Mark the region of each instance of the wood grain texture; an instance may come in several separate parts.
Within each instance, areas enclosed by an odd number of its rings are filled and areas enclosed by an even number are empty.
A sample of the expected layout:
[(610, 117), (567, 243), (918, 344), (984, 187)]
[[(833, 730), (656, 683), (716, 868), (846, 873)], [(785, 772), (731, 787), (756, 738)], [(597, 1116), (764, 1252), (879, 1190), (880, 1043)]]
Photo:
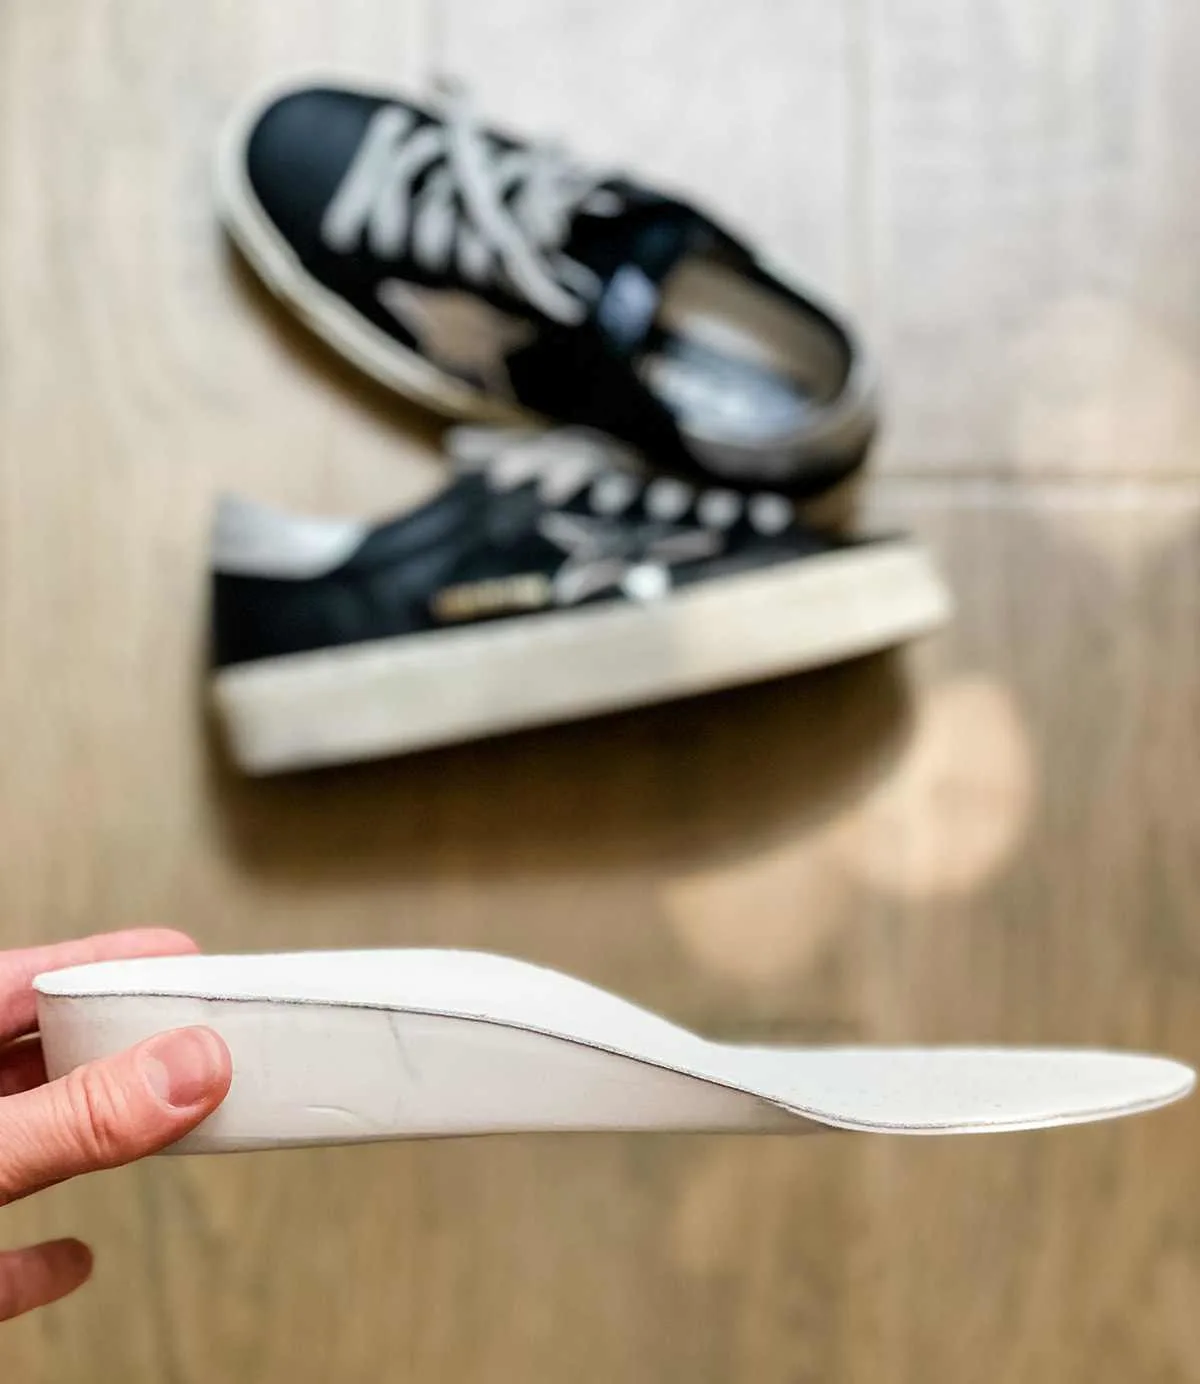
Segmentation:
[(942, 6), (930, 0), (866, 0), (858, 40), (861, 106), (867, 127), (868, 316), (884, 357), (892, 406), (887, 465), (906, 472), (1154, 476), (1195, 475), (1200, 399), (1200, 345), (1195, 314), (1197, 270), (1191, 249), (1200, 220), (1194, 126), (1197, 100), (1188, 62), (1198, 38), (1196, 15), (1187, 7), (1102, 0), (1082, 20), (1070, 4), (1034, 0)]
[[(164, 0), (12, 0), (0, 9), (0, 722), (7, 730), (0, 766), (0, 946), (155, 920), (188, 928), (210, 948), (433, 944), (489, 947), (560, 966), (722, 1037), (761, 1040), (1097, 1042), (1153, 1048), (1200, 1061), (1200, 444), (1192, 15), (1167, 5), (970, 4), (545, 0), (168, 5)], [(961, 602), (954, 628), (907, 660), (884, 658), (688, 703), (411, 759), (252, 785), (230, 775), (202, 718), (203, 530), (219, 488), (334, 514), (386, 510), (437, 484), (436, 425), (359, 380), (282, 317), (228, 253), (213, 223), (206, 166), (219, 118), (249, 84), (313, 65), (421, 81), (436, 69), (466, 76), (500, 117), (686, 184), (861, 311), (881, 342), (893, 409), (870, 521), (920, 530), (942, 555)], [(3, 1379), (154, 1384), (534, 1380), (901, 1384), (1199, 1380), (1200, 1211), (1194, 1193), (1200, 1103), (1117, 1125), (979, 1140), (590, 1138), (471, 1141), (156, 1163), (45, 1193), (3, 1213), (2, 1242), (77, 1232), (97, 1245), (99, 1274), (85, 1294), (0, 1333)]]

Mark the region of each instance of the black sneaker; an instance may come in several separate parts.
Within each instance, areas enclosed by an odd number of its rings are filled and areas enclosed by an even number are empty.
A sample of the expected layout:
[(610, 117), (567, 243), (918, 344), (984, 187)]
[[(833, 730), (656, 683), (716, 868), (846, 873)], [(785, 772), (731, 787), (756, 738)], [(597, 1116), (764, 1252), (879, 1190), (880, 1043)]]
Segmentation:
[(848, 327), (768, 268), (758, 256), (691, 206), (630, 182), (578, 167), (556, 149), (526, 144), (481, 128), (462, 98), (449, 94), (431, 111), (388, 93), (306, 86), (261, 98), (229, 124), (218, 162), (218, 195), (227, 227), (257, 273), (330, 345), (385, 384), (451, 417), (515, 422), (546, 418), (609, 432), (666, 467), (744, 489), (765, 485), (806, 496), (847, 477), (861, 461), (875, 424), (873, 377)]
[(947, 616), (948, 597), (924, 550), (904, 538), (854, 542), (820, 535), (796, 523), (792, 504), (779, 494), (697, 489), (673, 477), (645, 481), (619, 466), (611, 444), (589, 435), (469, 428), (451, 435), (459, 475), (442, 493), (418, 508), (380, 525), (289, 517), (234, 499), (221, 502), (213, 542), (215, 696), (240, 767), (254, 774), (380, 756), (633, 706), (770, 677), (878, 650), (927, 631)]

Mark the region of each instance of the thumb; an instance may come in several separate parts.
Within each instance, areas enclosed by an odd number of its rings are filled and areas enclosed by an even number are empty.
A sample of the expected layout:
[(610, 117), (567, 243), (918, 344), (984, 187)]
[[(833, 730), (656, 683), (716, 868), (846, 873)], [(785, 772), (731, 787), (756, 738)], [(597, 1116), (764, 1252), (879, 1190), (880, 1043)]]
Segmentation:
[(82, 1066), (58, 1080), (0, 1102), (0, 1205), (81, 1173), (119, 1166), (158, 1151), (181, 1138), (215, 1109), (227, 1094), (232, 1076), (232, 1061), (223, 1040), (209, 1028), (188, 1028), (160, 1034), (120, 1054)]

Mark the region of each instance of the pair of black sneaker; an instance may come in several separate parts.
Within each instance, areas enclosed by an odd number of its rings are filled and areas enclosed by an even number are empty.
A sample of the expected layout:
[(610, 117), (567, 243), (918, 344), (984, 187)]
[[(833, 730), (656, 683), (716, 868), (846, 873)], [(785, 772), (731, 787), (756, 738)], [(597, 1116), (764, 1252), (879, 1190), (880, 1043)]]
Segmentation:
[(463, 98), (448, 92), (435, 111), (377, 92), (311, 84), (263, 96), (230, 124), (218, 158), (218, 194), (227, 227), (255, 270), (326, 342), (382, 382), (448, 416), (472, 421), (448, 435), (454, 478), (431, 502), (380, 525), (288, 517), (239, 500), (222, 501), (213, 535), (215, 692), (239, 766), (255, 774), (400, 752), (752, 681), (888, 647), (941, 623), (949, 603), (929, 556), (911, 540), (846, 538), (806, 526), (795, 505), (846, 481), (861, 464), (875, 426), (875, 389), (852, 332), (691, 205), (480, 127)]

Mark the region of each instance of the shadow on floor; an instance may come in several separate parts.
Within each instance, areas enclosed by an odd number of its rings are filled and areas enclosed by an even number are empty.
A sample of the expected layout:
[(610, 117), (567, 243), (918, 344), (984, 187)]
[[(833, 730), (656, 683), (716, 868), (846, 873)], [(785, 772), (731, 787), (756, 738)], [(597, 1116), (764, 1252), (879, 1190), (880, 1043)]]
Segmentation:
[(451, 872), (462, 861), (476, 879), (727, 859), (819, 826), (882, 779), (903, 748), (912, 720), (901, 659), (882, 654), (815, 673), (657, 707), (369, 764), (252, 781), (236, 775), (218, 742), (211, 745), (209, 783), (217, 818), (235, 856), (247, 871), (290, 878), (417, 878)]

